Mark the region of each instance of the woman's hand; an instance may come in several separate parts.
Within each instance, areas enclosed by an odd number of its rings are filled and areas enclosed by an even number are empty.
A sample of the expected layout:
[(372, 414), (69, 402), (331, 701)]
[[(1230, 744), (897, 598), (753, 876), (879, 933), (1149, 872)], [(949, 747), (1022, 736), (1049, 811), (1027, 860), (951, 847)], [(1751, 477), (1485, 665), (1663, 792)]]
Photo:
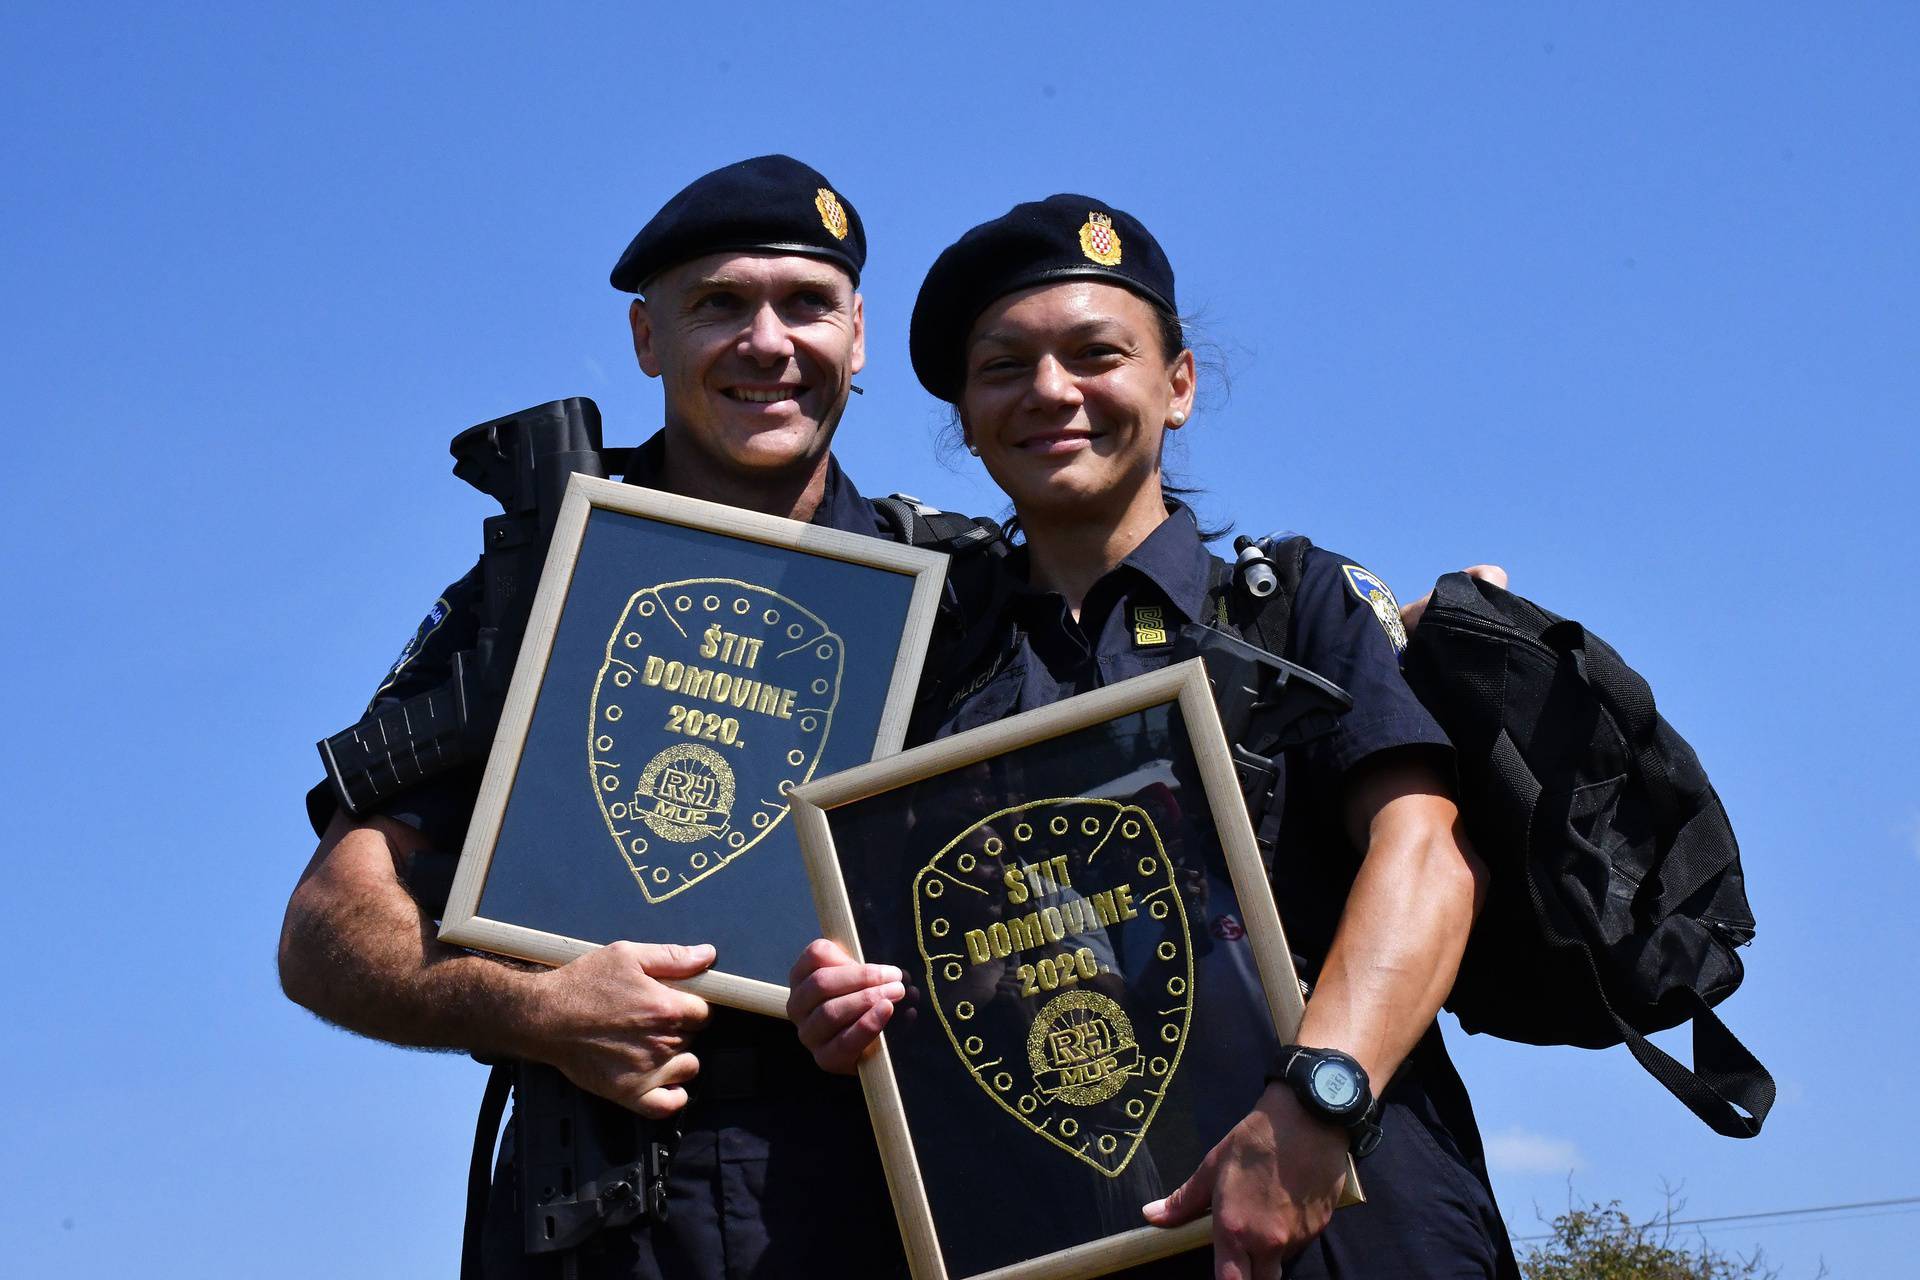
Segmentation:
[(1298, 1254), (1326, 1226), (1336, 1206), (1347, 1174), (1347, 1139), (1340, 1129), (1307, 1113), (1293, 1093), (1282, 1085), (1270, 1085), (1253, 1111), (1208, 1154), (1191, 1178), (1166, 1198), (1143, 1207), (1147, 1222), (1159, 1227), (1179, 1226), (1213, 1210), (1214, 1280), (1280, 1280), (1283, 1264)]
[(804, 950), (791, 971), (787, 1013), (820, 1068), (840, 1074), (854, 1074), (859, 1062), (872, 1051), (896, 1004), (906, 996), (902, 971), (892, 966), (857, 963), (840, 945), (825, 939), (817, 939)]

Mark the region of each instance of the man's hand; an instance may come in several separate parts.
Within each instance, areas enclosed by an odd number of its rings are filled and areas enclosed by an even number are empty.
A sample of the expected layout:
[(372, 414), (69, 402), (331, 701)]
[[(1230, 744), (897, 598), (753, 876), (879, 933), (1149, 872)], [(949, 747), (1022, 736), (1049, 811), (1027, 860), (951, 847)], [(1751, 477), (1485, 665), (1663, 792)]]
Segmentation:
[(1161, 1228), (1182, 1225), (1213, 1209), (1214, 1280), (1280, 1280), (1283, 1264), (1298, 1254), (1326, 1226), (1336, 1206), (1347, 1172), (1347, 1140), (1342, 1130), (1309, 1115), (1288, 1088), (1271, 1084), (1253, 1111), (1211, 1151), (1190, 1179), (1165, 1199), (1144, 1206), (1146, 1221)]
[(287, 995), (320, 1016), (358, 1033), (412, 1047), (455, 1050), (552, 1064), (581, 1087), (652, 1117), (668, 1114), (685, 1104), (684, 1084), (699, 1068), (684, 1046), (707, 1018), (705, 1001), (665, 986), (663, 980), (692, 976), (713, 963), (713, 948), (616, 943), (552, 970), (540, 970), (444, 944), (402, 881), (400, 869), (423, 844), (418, 831), (380, 817), (357, 824), (337, 815), (289, 902), (280, 945), (280, 975)]
[[(1462, 571), (1469, 576), (1504, 589), (1508, 586), (1508, 575), (1502, 566), (1483, 564), (1471, 566)], [(1414, 630), (1430, 602), (1432, 593), (1430, 592), (1416, 600), (1401, 607), (1401, 616), (1404, 628), (1410, 633)]]
[(535, 977), (528, 1001), (539, 1058), (559, 1068), (575, 1085), (652, 1119), (667, 1117), (687, 1104), (686, 1085), (699, 1071), (698, 1060), (686, 1048), (710, 1015), (705, 1000), (665, 985), (663, 979), (688, 978), (710, 967), (715, 957), (714, 947), (616, 942)]
[(791, 971), (788, 1016), (795, 1023), (800, 1039), (822, 1069), (841, 1074), (854, 1074), (860, 1061), (871, 1052), (894, 1011), (895, 1002), (906, 998), (902, 972), (894, 966), (858, 964), (841, 946), (827, 939), (816, 939), (803, 952)]

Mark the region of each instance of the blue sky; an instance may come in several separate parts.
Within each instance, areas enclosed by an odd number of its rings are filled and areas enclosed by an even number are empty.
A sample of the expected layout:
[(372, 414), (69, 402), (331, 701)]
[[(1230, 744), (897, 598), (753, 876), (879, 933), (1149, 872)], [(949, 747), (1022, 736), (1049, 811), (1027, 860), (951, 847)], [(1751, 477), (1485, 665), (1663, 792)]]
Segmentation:
[[(939, 415), (909, 373), (904, 322), (924, 267), (957, 232), (1023, 198), (1091, 191), (1153, 226), (1232, 376), (1182, 435), (1207, 510), (1256, 532), (1291, 527), (1362, 559), (1406, 595), (1460, 563), (1499, 559), (1528, 596), (1587, 621), (1637, 665), (1708, 765), (1740, 832), (1760, 933), (1726, 1018), (1778, 1075), (1782, 1097), (1761, 1139), (1714, 1138), (1617, 1051), (1536, 1050), (1454, 1035), (1518, 1233), (1577, 1193), (1650, 1213), (1673, 1182), (1696, 1217), (1917, 1195), (1911, 923), (1920, 873), (1912, 640), (1920, 348), (1920, 11), (1901, 4), (1377, 6), (1364, 15), (1290, 5), (596, 6), (146, 6), (24, 4), (12, 7), (0, 53), (0, 318), (12, 475), (5, 533), (5, 929), (17, 975), (3, 990), (0, 1229), (19, 1274), (201, 1276), (449, 1273), (479, 1069), (462, 1058), (399, 1052), (327, 1029), (279, 996), (271, 956), (284, 899), (312, 847), (299, 799), (317, 771), (312, 741), (349, 721), (441, 586), (471, 563), (486, 502), (447, 475), (446, 438), (467, 424), (561, 395), (594, 396), (617, 443), (654, 428), (658, 390), (637, 373), (607, 269), (639, 223), (691, 176), (744, 155), (785, 149), (826, 171), (866, 218), (871, 362), (839, 449), (860, 484), (992, 511), (984, 479), (934, 452)], [(1721, 1248), (1763, 1248), (1791, 1276), (1889, 1276), (1910, 1268), (1911, 1216), (1712, 1229)]]

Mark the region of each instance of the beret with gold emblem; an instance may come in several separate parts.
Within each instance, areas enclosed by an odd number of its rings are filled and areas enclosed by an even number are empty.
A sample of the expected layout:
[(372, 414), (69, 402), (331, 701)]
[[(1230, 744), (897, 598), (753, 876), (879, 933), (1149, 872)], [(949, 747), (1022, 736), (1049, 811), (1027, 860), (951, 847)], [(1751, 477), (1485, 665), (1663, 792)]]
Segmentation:
[(787, 155), (771, 154), (742, 161), (703, 175), (672, 197), (633, 239), (609, 276), (615, 289), (637, 293), (665, 268), (714, 253), (756, 252), (803, 255), (831, 261), (845, 269), (857, 286), (866, 256), (865, 230), (857, 212), (819, 172)]
[(910, 321), (910, 351), (914, 369), (924, 387), (939, 399), (957, 403), (964, 383), (965, 341), (976, 318), (998, 298), (1035, 286), (1071, 279), (1094, 279), (1125, 287), (1167, 312), (1177, 315), (1173, 270), (1157, 241), (1136, 218), (1089, 196), (1058, 193), (1043, 200), (1019, 204), (1003, 216), (972, 228), (939, 255), (922, 285)]

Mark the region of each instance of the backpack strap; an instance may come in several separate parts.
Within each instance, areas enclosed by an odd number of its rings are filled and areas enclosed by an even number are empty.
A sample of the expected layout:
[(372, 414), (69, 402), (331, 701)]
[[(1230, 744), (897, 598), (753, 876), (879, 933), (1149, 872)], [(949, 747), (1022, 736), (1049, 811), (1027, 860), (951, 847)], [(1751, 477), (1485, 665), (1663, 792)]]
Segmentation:
[[(1241, 555), (1233, 566), (1211, 557), (1207, 617), (1201, 622), (1284, 660), (1293, 606), (1310, 540), (1299, 534), (1277, 533), (1258, 540), (1241, 538), (1236, 543)], [(1248, 785), (1253, 780), (1244, 769), (1241, 774), (1242, 790), (1254, 823), (1257, 845), (1269, 874), (1283, 819), (1283, 805), (1277, 802), (1271, 786), (1278, 772), (1270, 768), (1262, 785)], [(1260, 597), (1242, 583), (1250, 565), (1265, 565), (1275, 577), (1272, 590)], [(1229, 748), (1238, 753), (1241, 745), (1233, 742)]]
[(1004, 557), (1007, 550), (1004, 533), (999, 523), (984, 517), (969, 517), (935, 508), (910, 495), (896, 493), (871, 502), (886, 523), (893, 541), (908, 545), (942, 551), (953, 556), (988, 550)]
[[(1240, 557), (1232, 567), (1214, 558), (1208, 603), (1213, 615), (1209, 623), (1278, 657), (1285, 658), (1294, 602), (1302, 576), (1305, 556), (1312, 543), (1306, 536), (1289, 532), (1278, 532), (1257, 540), (1239, 539)], [(1257, 596), (1249, 589), (1235, 589), (1253, 564), (1263, 564), (1274, 574), (1275, 586), (1266, 596)]]
[[(1756, 1136), (1775, 1100), (1776, 1088), (1770, 1074), (1691, 986), (1684, 989), (1693, 1029), (1693, 1069), (1689, 1068), (1651, 1042), (1613, 1007), (1592, 950), (1558, 928), (1538, 881), (1534, 859), (1528, 857), (1523, 866), (1528, 896), (1542, 932), (1550, 946), (1580, 955), (1593, 991), (1635, 1059), (1687, 1108), (1720, 1135), (1739, 1138)], [(1503, 727), (1494, 741), (1488, 766), (1519, 794), (1532, 796), (1531, 811), (1539, 802), (1540, 788), (1514, 742)]]
[(465, 1221), (463, 1229), (460, 1280), (484, 1280), (482, 1245), (493, 1173), (493, 1161), (512, 1081), (512, 1068), (504, 1062), (491, 1065), (478, 1115), (470, 1163)]
[(921, 686), (910, 728), (910, 740), (930, 735), (957, 688), (1005, 647), (998, 623), (1011, 588), (1002, 564), (1011, 549), (1003, 526), (988, 518), (966, 516), (937, 509), (909, 495), (897, 493), (871, 501), (895, 542), (941, 552), (949, 556), (937, 625), (924, 660)]

